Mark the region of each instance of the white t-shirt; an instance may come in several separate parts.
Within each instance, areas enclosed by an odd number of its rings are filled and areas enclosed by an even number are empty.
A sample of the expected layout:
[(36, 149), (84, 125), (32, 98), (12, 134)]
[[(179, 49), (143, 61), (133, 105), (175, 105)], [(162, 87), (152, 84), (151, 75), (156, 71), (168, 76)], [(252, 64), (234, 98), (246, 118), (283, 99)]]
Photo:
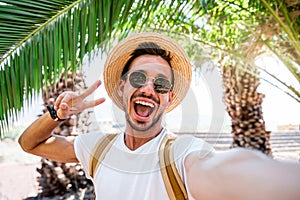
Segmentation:
[[(159, 159), (159, 147), (162, 140), (167, 131), (164, 129), (159, 135), (134, 151), (128, 149), (124, 142), (124, 133), (118, 135), (114, 143), (106, 155), (106, 156), (95, 172), (93, 180), (97, 199), (106, 200), (164, 200), (169, 199), (160, 170)], [(174, 156), (177, 168), (184, 184), (186, 181), (186, 173), (184, 167), (184, 160), (188, 154), (194, 151), (209, 152), (213, 151), (213, 148), (201, 139), (186, 135), (177, 137), (174, 143)], [(81, 163), (86, 173), (87, 178), (91, 178), (89, 174), (89, 166), (90, 158), (96, 144), (105, 134), (100, 133), (91, 133), (78, 136), (75, 140), (75, 152), (78, 159)], [(190, 199), (193, 199), (189, 193), (187, 185), (186, 187)]]

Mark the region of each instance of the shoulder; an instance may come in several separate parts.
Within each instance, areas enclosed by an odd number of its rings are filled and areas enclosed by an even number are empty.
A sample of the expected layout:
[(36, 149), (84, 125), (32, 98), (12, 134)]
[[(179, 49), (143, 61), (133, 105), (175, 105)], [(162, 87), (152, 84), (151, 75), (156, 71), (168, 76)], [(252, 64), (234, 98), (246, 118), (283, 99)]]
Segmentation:
[(94, 149), (99, 140), (104, 137), (104, 135), (106, 134), (93, 132), (94, 133), (89, 133), (77, 136), (74, 142), (74, 150), (77, 158), (80, 162), (81, 163), (88, 178), (90, 178), (89, 173), (89, 164), (91, 159), (91, 155), (93, 155)]
[(177, 166), (181, 166), (182, 170), (183, 171), (184, 171), (182, 167), (184, 166), (185, 169), (189, 168), (189, 166), (195, 161), (193, 160), (198, 160), (204, 158), (205, 158), (209, 155), (214, 154), (215, 151), (212, 145), (203, 140), (203, 139), (195, 137), (192, 135), (186, 134), (184, 135), (177, 135), (174, 140), (173, 145), (174, 158), (177, 163)]
[(93, 133), (89, 133), (77, 136), (75, 140), (74, 145), (75, 150), (79, 151), (81, 150), (85, 150), (89, 152), (90, 154), (92, 150), (93, 150), (97, 143), (105, 134), (97, 132), (91, 132)]

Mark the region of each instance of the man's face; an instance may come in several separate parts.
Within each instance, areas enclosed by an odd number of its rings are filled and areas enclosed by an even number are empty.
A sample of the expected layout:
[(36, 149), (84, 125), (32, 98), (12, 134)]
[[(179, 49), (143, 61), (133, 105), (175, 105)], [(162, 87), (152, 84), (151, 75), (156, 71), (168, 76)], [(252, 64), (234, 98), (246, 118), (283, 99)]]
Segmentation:
[[(121, 83), (119, 93), (122, 97), (123, 105), (127, 122), (133, 130), (142, 131), (146, 131), (153, 127), (159, 128), (161, 125), (163, 115), (166, 109), (171, 104), (174, 93), (163, 87), (158, 84), (169, 85), (165, 83), (172, 83), (172, 73), (168, 62), (159, 56), (149, 55), (143, 55), (136, 58), (131, 64), (126, 78)], [(145, 83), (139, 85), (135, 84), (136, 83)], [(144, 76), (139, 76), (140, 72)], [(141, 80), (147, 80), (145, 81), (139, 81)]]

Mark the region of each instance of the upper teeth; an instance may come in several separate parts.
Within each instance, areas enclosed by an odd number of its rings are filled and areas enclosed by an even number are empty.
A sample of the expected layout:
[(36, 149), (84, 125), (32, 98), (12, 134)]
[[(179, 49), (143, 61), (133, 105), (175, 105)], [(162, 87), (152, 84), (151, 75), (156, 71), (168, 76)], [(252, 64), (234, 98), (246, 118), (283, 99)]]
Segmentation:
[(154, 105), (148, 102), (142, 101), (137, 101), (134, 103), (144, 105), (144, 106), (148, 106), (152, 108), (154, 107)]

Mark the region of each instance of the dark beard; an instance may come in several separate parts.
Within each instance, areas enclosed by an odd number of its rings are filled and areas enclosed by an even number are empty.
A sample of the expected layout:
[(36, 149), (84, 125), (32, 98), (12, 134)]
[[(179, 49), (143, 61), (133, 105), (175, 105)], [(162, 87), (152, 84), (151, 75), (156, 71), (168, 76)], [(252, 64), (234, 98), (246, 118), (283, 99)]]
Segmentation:
[[(155, 118), (154, 119), (151, 124), (146, 127), (140, 127), (134, 124), (130, 119), (129, 115), (127, 111), (125, 111), (125, 117), (127, 122), (129, 123), (130, 127), (137, 131), (146, 131), (148, 130), (156, 124), (157, 124), (161, 117), (162, 117), (163, 113), (164, 112), (160, 112), (158, 116)], [(144, 122), (137, 122), (141, 124)]]
[[(123, 95), (122, 98), (123, 110), (125, 114), (126, 121), (127, 121), (131, 128), (137, 131), (147, 131), (156, 124), (157, 124), (160, 119), (162, 116), (164, 112), (165, 111), (161, 111), (158, 115), (152, 122), (149, 126), (142, 128), (134, 124), (133, 121), (130, 120), (129, 114), (127, 110), (127, 107), (125, 103), (126, 99)], [(134, 96), (137, 97), (144, 97), (149, 98), (148, 96), (141, 94), (139, 95)], [(149, 97), (158, 104), (159, 104), (159, 102), (156, 98), (152, 97)], [(137, 122), (141, 124), (144, 122)], [(124, 88), (123, 90), (123, 94), (124, 94)]]

